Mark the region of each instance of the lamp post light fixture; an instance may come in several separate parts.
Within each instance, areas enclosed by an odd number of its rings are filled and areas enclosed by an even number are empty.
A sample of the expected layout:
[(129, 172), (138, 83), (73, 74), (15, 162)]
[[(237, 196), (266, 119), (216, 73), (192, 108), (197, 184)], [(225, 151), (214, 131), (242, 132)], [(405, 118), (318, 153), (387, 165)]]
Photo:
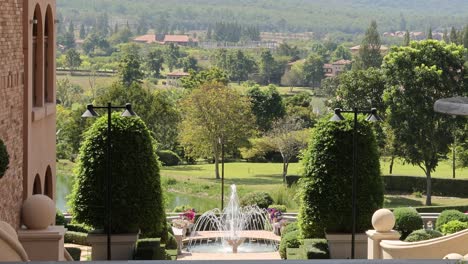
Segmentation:
[(90, 104), (87, 105), (87, 109), (82, 115), (83, 118), (94, 118), (99, 116), (94, 109), (107, 109), (107, 151), (106, 174), (106, 183), (107, 187), (106, 194), (106, 213), (107, 245), (107, 260), (111, 260), (111, 229), (112, 225), (111, 218), (112, 213), (111, 208), (111, 196), (112, 198), (111, 189), (112, 184), (111, 169), (111, 151), (112, 147), (111, 142), (111, 113), (113, 109), (126, 109), (120, 116), (127, 117), (133, 117), (137, 114), (132, 110), (132, 106), (128, 103), (124, 106), (112, 106), (110, 102), (106, 106), (94, 106)]
[(224, 208), (224, 141), (221, 139), (223, 138), (218, 138), (218, 141), (221, 146), (221, 168), (222, 166), (221, 173), (221, 212)]
[(369, 110), (361, 110), (355, 107), (351, 110), (343, 110), (339, 108), (334, 108), (334, 114), (330, 120), (330, 121), (337, 122), (345, 120), (341, 113), (354, 113), (353, 128), (353, 156), (352, 179), (352, 225), (351, 248), (351, 259), (355, 259), (355, 245), (356, 223), (357, 210), (356, 199), (357, 192), (356, 173), (357, 149), (357, 117), (359, 113), (368, 114), (366, 121), (373, 122), (383, 121), (377, 114), (376, 108), (372, 108)]

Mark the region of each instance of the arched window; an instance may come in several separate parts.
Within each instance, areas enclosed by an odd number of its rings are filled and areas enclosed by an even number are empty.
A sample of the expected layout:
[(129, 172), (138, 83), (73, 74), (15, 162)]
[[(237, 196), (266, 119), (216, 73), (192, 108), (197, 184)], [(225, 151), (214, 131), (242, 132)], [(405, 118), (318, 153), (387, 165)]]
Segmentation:
[(40, 178), (39, 174), (36, 174), (34, 181), (33, 188), (33, 195), (38, 194), (42, 194), (42, 187)]
[(33, 107), (39, 107), (43, 106), (43, 57), (44, 53), (43, 44), (43, 26), (41, 12), (39, 5), (36, 5), (32, 22), (33, 26), (32, 35), (32, 95), (32, 101)]
[(44, 194), (53, 199), (54, 192), (53, 183), (52, 174), (50, 166), (48, 166), (46, 172), (45, 177), (44, 190)]
[(53, 64), (54, 57), (53, 56), (53, 50), (55, 41), (54, 40), (55, 35), (54, 34), (54, 20), (50, 4), (47, 8), (46, 13), (44, 27), (44, 101), (48, 103), (54, 102), (54, 93), (53, 89), (54, 85), (53, 81), (54, 77)]

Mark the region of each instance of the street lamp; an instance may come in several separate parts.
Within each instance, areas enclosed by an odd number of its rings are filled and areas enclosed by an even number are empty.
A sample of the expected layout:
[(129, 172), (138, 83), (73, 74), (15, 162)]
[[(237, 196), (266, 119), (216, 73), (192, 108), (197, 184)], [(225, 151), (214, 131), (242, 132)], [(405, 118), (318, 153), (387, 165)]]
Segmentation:
[(94, 106), (91, 104), (87, 104), (87, 109), (82, 115), (83, 118), (94, 118), (99, 116), (94, 109), (107, 109), (107, 152), (106, 175), (106, 183), (107, 185), (106, 198), (107, 234), (107, 260), (111, 260), (111, 210), (111, 186), (112, 184), (111, 171), (111, 115), (112, 109), (126, 109), (121, 115), (124, 117), (131, 117), (136, 116), (135, 112), (132, 109), (131, 104), (128, 103), (124, 106), (112, 106), (110, 102), (105, 106)]
[(218, 138), (219, 143), (221, 146), (221, 162), (222, 167), (221, 182), (221, 211), (223, 210), (224, 206), (224, 143), (222, 139), (223, 138)]
[(356, 196), (357, 192), (356, 173), (357, 149), (357, 117), (359, 113), (369, 114), (365, 121), (373, 122), (382, 121), (382, 120), (377, 114), (376, 108), (371, 108), (371, 110), (360, 110), (356, 107), (351, 110), (343, 110), (339, 108), (334, 108), (334, 114), (330, 120), (331, 121), (337, 122), (345, 120), (341, 113), (354, 113), (353, 134), (353, 156), (352, 179), (352, 226), (351, 249), (351, 259), (355, 259), (355, 244), (356, 222)]

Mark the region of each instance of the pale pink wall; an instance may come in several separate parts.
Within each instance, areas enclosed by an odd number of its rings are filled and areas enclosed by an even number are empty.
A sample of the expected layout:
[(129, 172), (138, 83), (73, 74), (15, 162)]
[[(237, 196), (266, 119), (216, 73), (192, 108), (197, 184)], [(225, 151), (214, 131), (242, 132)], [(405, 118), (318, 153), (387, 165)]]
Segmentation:
[[(25, 71), (24, 100), (25, 104), (24, 111), (24, 157), (23, 199), (27, 199), (33, 192), (34, 177), (39, 174), (43, 192), (45, 190), (46, 180), (46, 171), (49, 166), (51, 172), (53, 198), (55, 198), (56, 174), (56, 137), (55, 90), (55, 44), (56, 40), (55, 23), (54, 21), (56, 12), (54, 0), (34, 0), (32, 1), (24, 0), (24, 13), (23, 18), (25, 22), (23, 30), (24, 36), (23, 44), (25, 57)], [(36, 84), (39, 94), (36, 94), (38, 102), (33, 108), (33, 66), (32, 35), (33, 25), (32, 21), (36, 7), (39, 7), (40, 18), (38, 18), (38, 22), (43, 24), (38, 26), (39, 31), (37, 41), (43, 41), (45, 27), (45, 23), (49, 23), (49, 43), (53, 48), (48, 51), (49, 63), (49, 70), (53, 72), (48, 74), (48, 84), (44, 85), (44, 45), (37, 45), (43, 49), (38, 51), (36, 77)], [(49, 99), (45, 98), (45, 91), (49, 90)], [(46, 17), (47, 9), (50, 11), (47, 22)]]

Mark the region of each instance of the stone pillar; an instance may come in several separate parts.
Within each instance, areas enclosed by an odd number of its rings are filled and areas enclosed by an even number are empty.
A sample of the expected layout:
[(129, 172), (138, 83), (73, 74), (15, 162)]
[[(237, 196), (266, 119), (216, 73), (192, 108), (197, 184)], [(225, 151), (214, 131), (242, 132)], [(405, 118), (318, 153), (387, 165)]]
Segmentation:
[(66, 229), (62, 226), (51, 226), (46, 229), (39, 230), (23, 229), (18, 230), (18, 238), (27, 253), (28, 256), (31, 261), (64, 261), (64, 236)]
[(383, 240), (399, 240), (400, 236), (401, 236), (398, 231), (392, 230), (395, 224), (395, 218), (393, 214), (390, 210), (386, 209), (378, 209), (374, 214), (372, 218), (372, 224), (375, 230), (368, 230), (366, 233), (368, 237), (368, 259), (382, 259), (382, 250), (379, 243)]

